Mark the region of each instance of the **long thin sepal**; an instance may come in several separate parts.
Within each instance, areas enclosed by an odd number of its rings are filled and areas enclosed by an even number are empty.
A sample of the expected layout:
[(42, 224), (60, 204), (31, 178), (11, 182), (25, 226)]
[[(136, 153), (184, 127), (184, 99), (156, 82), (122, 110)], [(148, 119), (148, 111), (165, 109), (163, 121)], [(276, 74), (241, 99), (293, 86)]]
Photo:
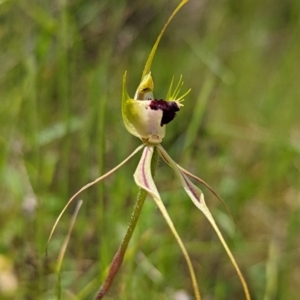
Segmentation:
[(225, 202), (222, 199), (212, 187), (206, 182), (202, 179), (191, 173), (177, 164), (177, 167), (185, 174), (194, 179), (204, 186), (220, 201), (223, 205), (227, 211), (233, 223), (235, 224), (235, 222), (229, 209)]
[(242, 284), (246, 299), (251, 300), (251, 299), (248, 287), (244, 278), (233, 255), (223, 237), (223, 236), (213, 218), (205, 202), (203, 192), (193, 184), (189, 179), (185, 173), (181, 170), (164, 149), (161, 145), (157, 145), (157, 149), (160, 155), (172, 168), (179, 179), (183, 187), (189, 196), (192, 201), (199, 210), (201, 210), (211, 224), (220, 240), (232, 263), (239, 277)]
[[(222, 199), (209, 184), (202, 179), (191, 173), (176, 163), (177, 168), (179, 168), (181, 172), (182, 172), (186, 175), (194, 179), (204, 186), (220, 201), (223, 205), (227, 211), (233, 223), (235, 224), (235, 222), (229, 209), (225, 202)], [(168, 161), (163, 158), (165, 157), (161, 157), (165, 160), (165, 162), (171, 166), (168, 162)]]
[(165, 24), (158, 37), (149, 55), (143, 71), (142, 78), (143, 79), (145, 75), (149, 73), (151, 69), (151, 64), (159, 43), (168, 25), (174, 17), (179, 10), (180, 10), (182, 6), (188, 2), (188, 0), (182, 0), (180, 3), (173, 12)]
[[(113, 259), (109, 269), (108, 273), (104, 282), (97, 294), (95, 300), (99, 300), (103, 298), (108, 292), (122, 264), (124, 257), (126, 251), (139, 218), (145, 201), (148, 194), (143, 188), (139, 188), (139, 192), (135, 203), (133, 212), (132, 212), (131, 216), (126, 233), (118, 250)], [(155, 173), (159, 157), (157, 151), (155, 150), (151, 163), (151, 172), (154, 177)]]
[(174, 225), (161, 199), (154, 182), (151, 173), (151, 161), (154, 149), (154, 146), (146, 146), (144, 150), (136, 171), (134, 175), (134, 178), (137, 185), (148, 192), (151, 195), (166, 221), (182, 251), (188, 266), (190, 273), (194, 290), (195, 296), (197, 300), (201, 300), (199, 289), (196, 279), (195, 273), (189, 256), (185, 247), (179, 235), (176, 230)]
[(141, 145), (133, 151), (129, 156), (118, 165), (114, 168), (105, 174), (99, 177), (93, 181), (89, 183), (84, 186), (77, 192), (71, 197), (61, 212), (55, 222), (50, 233), (47, 243), (46, 248), (46, 254), (47, 252), (48, 246), (51, 239), (59, 221), (66, 210), (67, 208), (76, 197), (82, 192), (88, 188), (106, 178), (110, 175), (114, 173), (116, 171), (127, 162), (138, 152), (145, 146)]

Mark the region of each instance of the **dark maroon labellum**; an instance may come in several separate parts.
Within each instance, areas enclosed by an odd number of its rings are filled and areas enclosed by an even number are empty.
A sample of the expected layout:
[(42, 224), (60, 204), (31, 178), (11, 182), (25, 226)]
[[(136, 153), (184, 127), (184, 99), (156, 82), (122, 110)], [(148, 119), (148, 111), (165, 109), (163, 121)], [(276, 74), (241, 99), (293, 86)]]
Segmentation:
[(163, 114), (162, 119), (160, 125), (163, 126), (164, 124), (168, 124), (169, 122), (173, 120), (176, 115), (176, 112), (179, 111), (179, 108), (176, 102), (174, 101), (165, 101), (162, 99), (158, 100), (154, 99), (156, 100), (152, 100), (150, 104), (150, 108), (154, 110), (159, 110), (159, 109), (163, 111)]

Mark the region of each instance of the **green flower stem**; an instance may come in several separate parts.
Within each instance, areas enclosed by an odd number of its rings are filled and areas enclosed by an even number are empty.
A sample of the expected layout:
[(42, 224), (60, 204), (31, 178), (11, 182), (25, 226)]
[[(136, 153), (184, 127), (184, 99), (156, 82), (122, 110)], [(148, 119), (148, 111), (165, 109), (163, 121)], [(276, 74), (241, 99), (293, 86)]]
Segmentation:
[[(146, 198), (148, 193), (144, 190), (140, 188), (137, 198), (130, 220), (125, 236), (122, 242), (113, 259), (107, 276), (105, 281), (99, 291), (95, 299), (95, 300), (99, 300), (103, 298), (108, 291), (123, 262), (124, 256), (131, 238), (134, 231), (141, 212)], [(155, 147), (151, 163), (151, 172), (153, 177), (154, 177), (159, 157)]]

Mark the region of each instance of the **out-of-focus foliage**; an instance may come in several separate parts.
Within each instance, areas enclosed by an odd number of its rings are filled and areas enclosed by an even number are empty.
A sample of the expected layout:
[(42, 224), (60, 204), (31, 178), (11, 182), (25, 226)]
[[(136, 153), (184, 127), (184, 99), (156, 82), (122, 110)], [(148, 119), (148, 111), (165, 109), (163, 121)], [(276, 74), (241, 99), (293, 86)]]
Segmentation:
[[(139, 81), (145, 60), (158, 33), (176, 2), (168, 1), (112, 1), (76, 0), (48, 1), (0, 0), (0, 170), (1, 174), (0, 201), (0, 299), (58, 299), (56, 261), (66, 235), (75, 205), (62, 219), (52, 241), (46, 259), (45, 246), (53, 222), (70, 196), (82, 186), (121, 161), (140, 142), (127, 133), (121, 118), (121, 94), (122, 74), (129, 69), (128, 88), (132, 95)], [(207, 192), (206, 199), (223, 231), (249, 283), (253, 299), (297, 299), (300, 279), (300, 120), (299, 116), (300, 82), (300, 1), (217, 0), (209, 1), (190, 0), (168, 28), (160, 45), (152, 68), (156, 98), (161, 98), (166, 94), (171, 75), (184, 75), (185, 86), (193, 88), (176, 119), (168, 126), (163, 145), (178, 162), (194, 173), (198, 174), (217, 190), (231, 210), (235, 225), (219, 203)], [(91, 299), (103, 280), (108, 266), (125, 231), (137, 191), (132, 176), (139, 158), (135, 158), (115, 175), (82, 195), (83, 202), (63, 261), (61, 277), (61, 299)], [(133, 240), (111, 293), (112, 299), (144, 299), (146, 293), (148, 299), (175, 299), (175, 294), (191, 294), (191, 283), (179, 249), (150, 197), (146, 203)], [(242, 299), (243, 294), (235, 272), (209, 224), (180, 190), (179, 184), (162, 161), (155, 177), (162, 196), (193, 259), (202, 293), (208, 299)]]

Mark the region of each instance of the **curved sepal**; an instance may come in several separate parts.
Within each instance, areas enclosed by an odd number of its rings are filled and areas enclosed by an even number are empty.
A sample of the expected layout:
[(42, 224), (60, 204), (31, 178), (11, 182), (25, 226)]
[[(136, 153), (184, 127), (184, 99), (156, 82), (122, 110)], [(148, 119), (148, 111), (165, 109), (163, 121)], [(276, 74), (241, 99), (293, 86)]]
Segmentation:
[(154, 146), (146, 146), (143, 152), (142, 156), (135, 173), (134, 176), (135, 181), (138, 186), (148, 192), (149, 194), (154, 200), (157, 206), (161, 212), (163, 216), (175, 238), (182, 251), (188, 266), (190, 273), (191, 277), (196, 300), (201, 300), (201, 298), (195, 274), (190, 258), (184, 245), (164, 205), (162, 201), (159, 193), (154, 182), (151, 172), (151, 162), (154, 150)]
[(176, 163), (172, 159), (160, 144), (155, 148), (157, 148), (159, 154), (171, 167), (180, 181), (182, 186), (192, 201), (199, 210), (201, 210), (212, 226), (216, 233), (223, 246), (229, 257), (235, 269), (242, 284), (246, 299), (251, 300), (249, 290), (246, 282), (235, 259), (224, 238), (208, 208), (205, 202), (203, 192), (191, 182), (187, 176)]
[(141, 145), (135, 149), (131, 154), (118, 165), (109, 171), (105, 174), (99, 177), (93, 181), (89, 183), (84, 186), (71, 197), (60, 213), (55, 222), (52, 228), (49, 236), (48, 239), (46, 247), (46, 254), (47, 252), (48, 246), (55, 230), (62, 216), (66, 210), (73, 201), (77, 196), (88, 188), (108, 177), (116, 171), (126, 163), (137, 153), (145, 146)]
[(142, 78), (143, 79), (145, 75), (149, 73), (151, 71), (151, 67), (153, 59), (155, 55), (157, 48), (162, 37), (167, 27), (171, 21), (177, 13), (182, 7), (184, 5), (189, 1), (187, 0), (182, 0), (173, 12), (165, 24), (158, 37), (149, 55), (143, 71)]

